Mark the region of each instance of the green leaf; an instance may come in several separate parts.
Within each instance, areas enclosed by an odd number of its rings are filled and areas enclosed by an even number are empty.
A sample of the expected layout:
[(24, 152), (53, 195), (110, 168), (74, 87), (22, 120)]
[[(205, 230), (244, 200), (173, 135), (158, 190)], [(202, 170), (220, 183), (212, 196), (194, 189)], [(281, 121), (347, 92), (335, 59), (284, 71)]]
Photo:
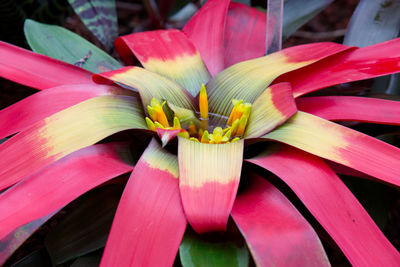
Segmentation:
[(98, 267), (100, 264), (102, 254), (102, 250), (99, 250), (79, 258), (74, 261), (70, 266), (73, 267)]
[(399, 15), (400, 11), (400, 1), (376, 0), (372, 1), (368, 0), (361, 0), (353, 14), (343, 43), (347, 45), (363, 47), (375, 44), (392, 39), (398, 36), (400, 28), (400, 19)]
[(33, 51), (45, 55), (58, 59), (71, 64), (74, 64), (83, 59), (91, 53), (87, 60), (82, 64), (82, 68), (91, 71), (95, 73), (108, 71), (117, 69), (123, 66), (120, 63), (102, 50), (97, 47), (78, 35), (64, 28), (58, 26), (45, 24), (28, 19), (25, 21), (24, 28), (25, 37)]
[(93, 191), (87, 194), (74, 203), (79, 206), (69, 211), (67, 215), (50, 231), (46, 238), (45, 243), (51, 258), (54, 265), (62, 263), (94, 251), (105, 246), (107, 238), (118, 203), (122, 193), (123, 185), (111, 185)]
[(249, 254), (246, 246), (244, 243), (243, 239), (238, 238), (238, 235), (231, 232), (220, 232), (204, 235), (200, 235), (196, 234), (192, 231), (188, 230), (183, 239), (179, 250), (181, 263), (185, 267), (221, 267), (225, 266), (230, 267), (244, 267), (249, 265)]
[(287, 0), (284, 4), (283, 32), (282, 34), (284, 39), (288, 38), (289, 36), (304, 24), (310, 20), (321, 11), (331, 3), (334, 1), (332, 0), (306, 0), (308, 1), (300, 0)]
[(86, 26), (98, 39), (109, 51), (113, 46), (113, 41), (117, 38), (118, 34), (118, 30), (116, 9), (114, 0), (67, 0), (73, 8), (75, 12)]

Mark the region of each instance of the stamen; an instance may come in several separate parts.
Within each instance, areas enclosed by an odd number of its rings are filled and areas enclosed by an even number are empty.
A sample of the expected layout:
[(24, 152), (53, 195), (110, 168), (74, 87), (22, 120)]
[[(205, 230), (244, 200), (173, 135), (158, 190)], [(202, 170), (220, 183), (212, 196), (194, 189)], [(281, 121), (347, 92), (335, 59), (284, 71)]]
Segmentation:
[(190, 122), (188, 127), (188, 131), (191, 136), (193, 136), (197, 135), (197, 129), (195, 124), (191, 121)]
[(152, 120), (150, 118), (146, 117), (145, 119), (147, 126), (149, 129), (150, 130), (154, 132), (156, 132), (156, 127)]
[(201, 143), (209, 143), (210, 139), (209, 138), (209, 134), (207, 130), (205, 131), (204, 132), (201, 138)]
[(188, 138), (189, 140), (190, 137), (189, 133), (185, 130), (183, 128), (177, 135), (184, 138)]
[(156, 99), (152, 99), (150, 103), (147, 107), (149, 117), (145, 117), (146, 124), (151, 131), (157, 132), (157, 128), (172, 130), (180, 130), (178, 136), (197, 142), (213, 144), (221, 144), (229, 142), (234, 142), (241, 139), (240, 138), (244, 135), (251, 111), (252, 105), (241, 100), (231, 100), (234, 106), (231, 112), (225, 128), (219, 127), (215, 127), (211, 135), (208, 131), (208, 120), (209, 116), (208, 111), (208, 102), (206, 88), (202, 84), (199, 96), (199, 104), (201, 125), (197, 128), (194, 122), (190, 121), (186, 129), (182, 129), (180, 121), (177, 116), (173, 116), (173, 126), (171, 127), (163, 107), (166, 103), (166, 100), (162, 103)]
[(173, 122), (173, 129), (181, 129), (181, 127), (179, 119), (175, 116)]
[(203, 83), (201, 86), (199, 97), (199, 105), (200, 115), (202, 123), (202, 126), (203, 130), (207, 130), (208, 128), (208, 100), (207, 95), (206, 88)]

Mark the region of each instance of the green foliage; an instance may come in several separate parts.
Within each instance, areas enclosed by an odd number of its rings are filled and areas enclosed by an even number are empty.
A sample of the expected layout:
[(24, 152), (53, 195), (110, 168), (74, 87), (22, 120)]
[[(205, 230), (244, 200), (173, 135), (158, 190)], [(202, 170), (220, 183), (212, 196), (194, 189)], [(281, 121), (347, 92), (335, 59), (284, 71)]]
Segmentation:
[(68, 0), (75, 12), (86, 26), (98, 39), (108, 50), (112, 49), (114, 40), (118, 37), (118, 30), (116, 9), (114, 0)]
[[(58, 59), (71, 64), (74, 64), (81, 60), (81, 66), (86, 69), (95, 73), (113, 70), (121, 67), (122, 65), (117, 61), (102, 50), (97, 47), (78, 35), (62, 27), (40, 23), (32, 20), (26, 20), (24, 27), (25, 35), (28, 42), (33, 51)], [(89, 57), (85, 60), (82, 60), (87, 56)]]

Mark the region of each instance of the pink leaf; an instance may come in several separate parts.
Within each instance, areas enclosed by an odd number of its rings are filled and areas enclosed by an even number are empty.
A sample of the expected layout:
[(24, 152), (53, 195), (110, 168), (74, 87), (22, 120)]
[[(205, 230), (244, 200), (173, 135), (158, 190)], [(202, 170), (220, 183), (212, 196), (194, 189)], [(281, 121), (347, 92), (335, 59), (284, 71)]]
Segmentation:
[(81, 84), (94, 84), (91, 77), (92, 73), (88, 71), (70, 64), (42, 55), (0, 41), (0, 76), (18, 83), (40, 90), (62, 85)]
[(85, 148), (74, 153), (46, 167), (15, 185), (0, 195), (0, 239), (18, 227), (48, 214), (63, 207), (84, 193), (108, 180), (132, 170), (132, 166), (125, 163), (121, 160), (120, 153), (129, 153), (126, 144), (102, 144)]
[(126, 186), (116, 213), (100, 266), (147, 266), (151, 267), (166, 266), (172, 266), (187, 224), (183, 211), (179, 195), (177, 161), (176, 157), (162, 149), (154, 139), (148, 147), (137, 164)]
[(400, 255), (385, 237), (361, 205), (339, 178), (321, 159), (309, 154), (293, 148), (285, 147), (282, 149), (264, 154), (249, 160), (251, 162), (269, 170), (286, 182), (289, 186), (340, 247), (353, 266), (397, 266), (400, 262)]
[(234, 220), (238, 226), (246, 241), (255, 261), (258, 266), (330, 266), (329, 262), (318, 237), (314, 230), (310, 225), (282, 193), (271, 184), (257, 175), (252, 174), (247, 181), (251, 180), (251, 185), (243, 192), (238, 195), (236, 199), (231, 213)]
[(329, 120), (341, 121), (345, 120), (352, 121), (368, 122), (385, 124), (400, 125), (400, 102), (387, 100), (362, 97), (342, 96), (323, 96), (321, 97), (308, 97), (300, 98), (296, 100), (297, 105), (300, 110), (307, 112), (319, 117)]

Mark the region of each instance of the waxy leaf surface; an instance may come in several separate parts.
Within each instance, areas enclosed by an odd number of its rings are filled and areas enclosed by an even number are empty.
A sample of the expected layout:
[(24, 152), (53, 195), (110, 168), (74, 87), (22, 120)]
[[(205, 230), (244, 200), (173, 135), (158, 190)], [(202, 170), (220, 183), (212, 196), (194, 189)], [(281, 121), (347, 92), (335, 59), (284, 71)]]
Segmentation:
[(319, 158), (312, 155), (293, 148), (285, 147), (284, 149), (272, 150), (249, 160), (249, 161), (270, 171), (279, 177), (289, 186), (342, 250), (353, 266), (396, 266), (400, 261), (400, 254), (390, 243), (376, 225), (358, 201), (331, 169)]
[(2, 227), (0, 229), (0, 239), (18, 227), (48, 214), (61, 208), (84, 193), (108, 180), (132, 170), (133, 167), (122, 160), (129, 156), (129, 152), (126, 144), (101, 144), (82, 149), (48, 166), (12, 187), (0, 195), (0, 222)]
[(0, 76), (15, 82), (40, 90), (62, 85), (81, 84), (95, 84), (92, 80), (92, 73), (88, 71), (73, 65), (42, 55), (0, 41)]
[(179, 195), (178, 178), (178, 168), (176, 156), (167, 152), (153, 139), (138, 162), (125, 188), (117, 210), (100, 266), (147, 266), (151, 267), (166, 266), (172, 266), (187, 224)]
[(178, 137), (179, 184), (182, 201), (186, 216), (194, 230), (199, 233), (216, 230), (225, 230), (229, 216), (238, 188), (242, 166), (244, 142), (241, 140), (231, 143), (221, 144), (208, 144), (196, 142), (185, 138)]
[(35, 124), (28, 129), (16, 135), (0, 145), (0, 189), (5, 188), (15, 183), (45, 166), (73, 152), (82, 148), (93, 144), (108, 136), (120, 131), (137, 128), (143, 129), (147, 129), (143, 116), (141, 105), (137, 98), (130, 96), (99, 96), (80, 103), (55, 114)]
[(321, 243), (317, 235), (312, 227), (281, 192), (271, 184), (259, 176), (254, 174), (250, 174), (246, 177), (250, 184), (246, 189), (237, 196), (232, 211), (232, 217), (243, 235), (253, 256), (253, 258), (257, 266), (280, 266), (284, 267), (289, 266), (330, 266), (329, 262)]
[(24, 130), (39, 121), (51, 115), (85, 100), (102, 95), (126, 94), (133, 93), (127, 90), (120, 89), (116, 87), (90, 84), (83, 84), (81, 85), (68, 85), (55, 87), (41, 91), (22, 100), (0, 111), (0, 139), (20, 131)]
[(36, 52), (71, 64), (75, 64), (87, 56), (89, 57), (82, 63), (82, 68), (95, 73), (108, 71), (120, 68), (122, 66), (119, 62), (99, 48), (80, 36), (60, 26), (44, 24), (29, 19), (25, 21), (24, 28), (25, 35), (32, 50)]
[(133, 64), (133, 54), (146, 69), (166, 77), (174, 81), (189, 91), (194, 97), (198, 93), (202, 84), (206, 84), (210, 77), (209, 73), (198, 52), (187, 36), (180, 31), (172, 29), (170, 30), (162, 30), (136, 33), (120, 37), (116, 40), (116, 47), (119, 53), (127, 64)]
[(381, 99), (347, 96), (322, 96), (320, 97), (306, 97), (297, 99), (296, 103), (299, 110), (309, 113), (327, 120), (344, 121), (352, 121), (369, 122), (383, 124), (400, 125), (400, 102)]
[(265, 138), (282, 142), (319, 156), (339, 163), (370, 175), (383, 181), (400, 187), (400, 149), (383, 142), (379, 140), (337, 124), (325, 120), (307, 113), (302, 112), (298, 112), (283, 125), (262, 137)]

